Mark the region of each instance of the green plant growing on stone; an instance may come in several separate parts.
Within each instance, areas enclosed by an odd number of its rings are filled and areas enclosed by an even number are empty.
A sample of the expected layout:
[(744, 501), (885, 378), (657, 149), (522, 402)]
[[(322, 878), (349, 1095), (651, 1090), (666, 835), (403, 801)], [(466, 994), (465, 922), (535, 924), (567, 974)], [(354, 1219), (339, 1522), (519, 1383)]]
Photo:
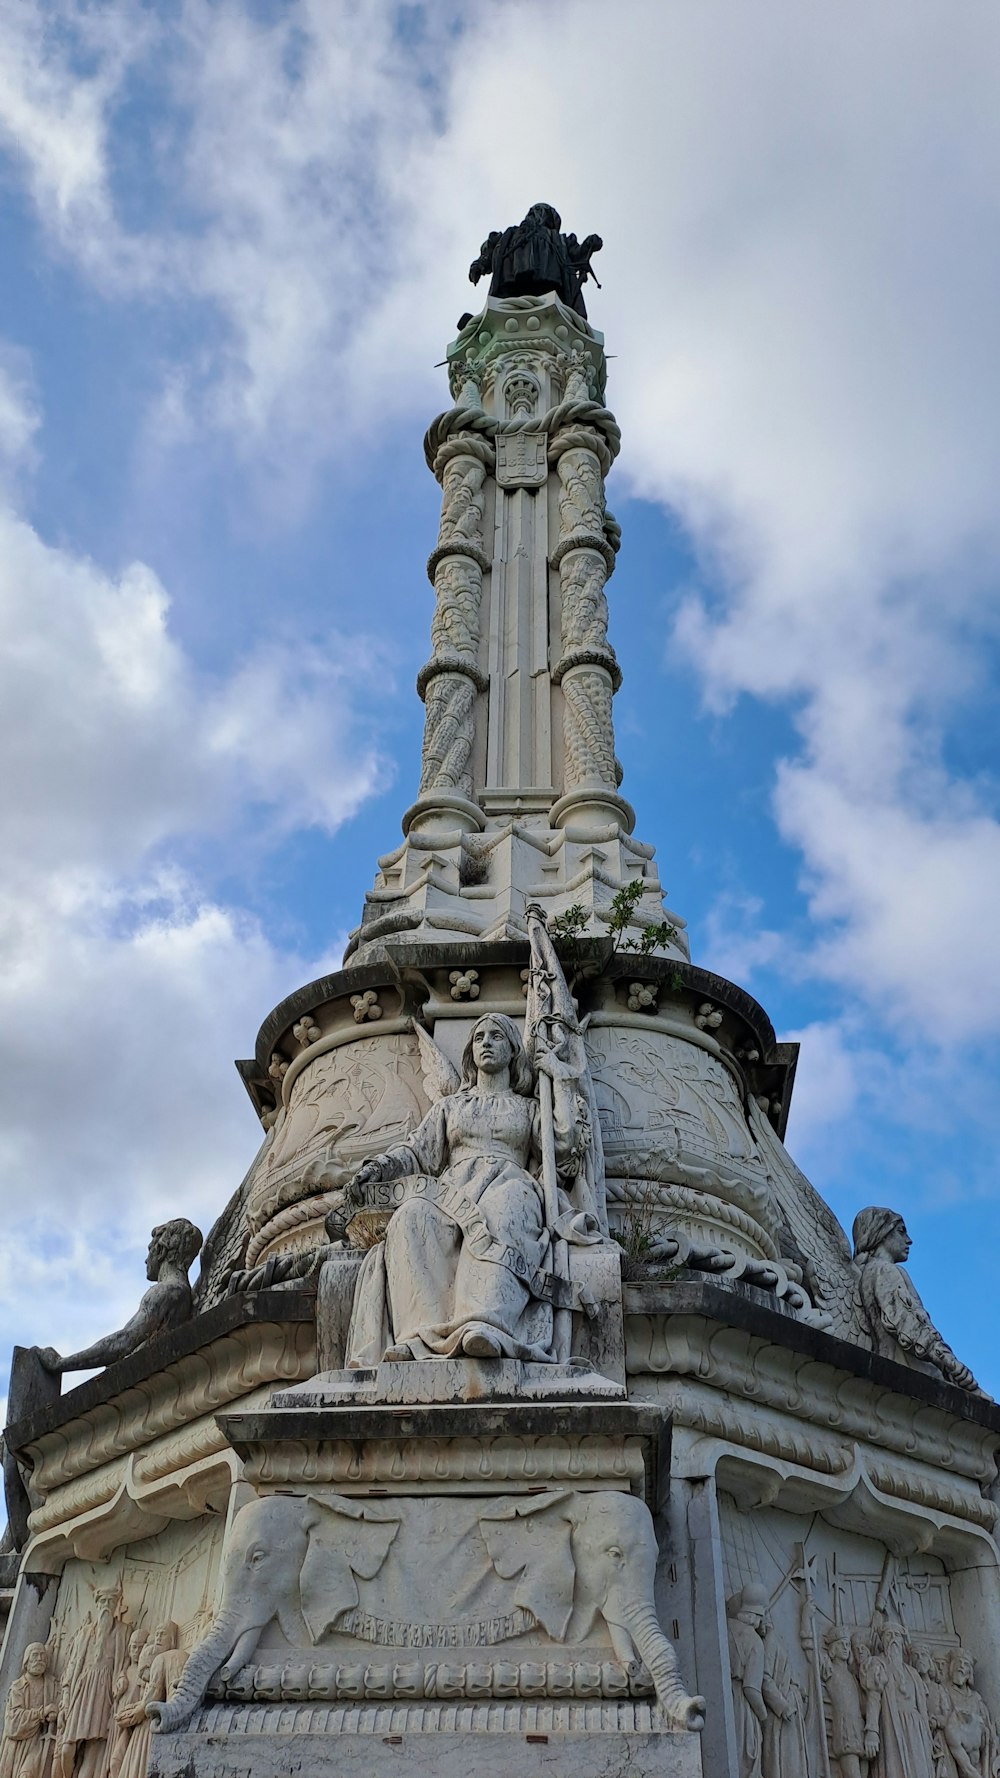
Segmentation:
[(657, 1224), (661, 1207), (656, 1185), (649, 1181), (629, 1181), (630, 1192), (620, 1204), (618, 1226), (610, 1232), (622, 1249), (622, 1275), (625, 1282), (654, 1274), (659, 1279), (670, 1280), (678, 1275), (683, 1268), (679, 1265), (670, 1265), (664, 1251), (676, 1253), (676, 1245)]
[[(643, 927), (638, 936), (628, 930), (632, 922), (632, 917), (645, 891), (641, 878), (620, 886), (612, 899), (609, 911), (604, 915), (609, 936), (615, 949), (647, 956), (668, 945), (675, 939), (678, 929), (675, 923), (664, 920)], [(587, 911), (581, 904), (574, 904), (562, 913), (552, 917), (549, 929), (561, 957), (574, 963), (579, 961), (579, 938), (590, 920)]]
[(626, 936), (633, 915), (644, 894), (644, 885), (641, 878), (620, 886), (612, 899), (608, 924), (608, 931), (615, 948), (647, 956), (675, 940), (678, 929), (675, 923), (664, 920), (645, 926), (638, 937), (631, 933)]
[(563, 960), (575, 965), (579, 962), (579, 950), (578, 939), (588, 922), (588, 913), (581, 904), (573, 904), (562, 913), (553, 916), (549, 923), (549, 930), (558, 954)]

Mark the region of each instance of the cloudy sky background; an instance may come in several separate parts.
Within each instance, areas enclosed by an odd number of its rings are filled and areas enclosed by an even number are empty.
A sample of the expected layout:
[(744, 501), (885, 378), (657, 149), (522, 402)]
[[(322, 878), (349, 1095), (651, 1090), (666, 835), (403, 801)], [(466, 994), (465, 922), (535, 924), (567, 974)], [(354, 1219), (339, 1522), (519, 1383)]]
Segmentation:
[(609, 493), (626, 538), (611, 592), (613, 632), (626, 675), (617, 718), (626, 784), (699, 962), (735, 977), (803, 1047), (788, 1144), (847, 1224), (865, 1202), (899, 1205), (916, 1239), (910, 1269), (944, 1332), (990, 1388), (1000, 1392), (992, 1313), (1000, 1220), (1000, 964), (997, 664), (1000, 635), (1000, 16), (995, 5), (727, 0), (546, 0), (395, 6), (375, 0), (178, 0), (170, 5), (23, 0), (0, 11), (0, 743), (0, 1161), (3, 1183), (0, 1342), (78, 1344), (117, 1323), (136, 1301), (151, 1223), (184, 1212), (207, 1229), (251, 1161), (260, 1132), (232, 1066), (279, 997), (336, 962), (415, 785), (421, 714), (412, 679), (426, 652), (431, 596), (422, 565), (436, 528), (438, 489), (422, 463), (422, 430), (447, 397), (438, 361), (471, 294), (464, 273), (483, 236), (545, 197), (577, 232), (605, 235), (590, 312), (614, 356), (609, 394), (626, 440)]

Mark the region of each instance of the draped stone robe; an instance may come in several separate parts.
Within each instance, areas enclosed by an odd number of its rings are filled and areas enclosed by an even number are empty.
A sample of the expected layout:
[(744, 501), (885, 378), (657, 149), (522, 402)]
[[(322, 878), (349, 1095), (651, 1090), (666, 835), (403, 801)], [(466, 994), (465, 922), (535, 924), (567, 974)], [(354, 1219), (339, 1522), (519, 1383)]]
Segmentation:
[[(586, 1241), (593, 1239), (589, 1218), (574, 1216), (568, 1199), (560, 1192), (557, 1231), (546, 1227), (542, 1187), (528, 1167), (541, 1148), (538, 1102), (511, 1090), (491, 1091), (467, 1087), (436, 1103), (410, 1139), (384, 1156), (387, 1177), (413, 1177), (411, 1192), (391, 1217), (384, 1241), (368, 1252), (356, 1286), (348, 1352), (349, 1367), (378, 1365), (388, 1347), (406, 1345), (415, 1359), (460, 1354), (465, 1335), (485, 1328), (507, 1357), (544, 1362), (552, 1359), (553, 1308), (571, 1306), (571, 1289), (553, 1265), (556, 1236)], [(584, 1113), (567, 1114), (567, 1103), (577, 1104), (577, 1095), (555, 1092), (555, 1155), (561, 1171), (576, 1171), (587, 1135)]]

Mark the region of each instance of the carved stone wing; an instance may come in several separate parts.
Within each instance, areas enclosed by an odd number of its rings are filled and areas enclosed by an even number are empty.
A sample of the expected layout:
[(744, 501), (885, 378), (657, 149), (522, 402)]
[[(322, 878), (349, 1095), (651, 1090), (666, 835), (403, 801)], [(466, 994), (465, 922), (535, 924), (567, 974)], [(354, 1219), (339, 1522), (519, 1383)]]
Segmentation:
[(425, 1090), (431, 1103), (454, 1093), (460, 1085), (460, 1076), (450, 1059), (440, 1050), (424, 1027), (415, 1020), (413, 1027), (418, 1040)]

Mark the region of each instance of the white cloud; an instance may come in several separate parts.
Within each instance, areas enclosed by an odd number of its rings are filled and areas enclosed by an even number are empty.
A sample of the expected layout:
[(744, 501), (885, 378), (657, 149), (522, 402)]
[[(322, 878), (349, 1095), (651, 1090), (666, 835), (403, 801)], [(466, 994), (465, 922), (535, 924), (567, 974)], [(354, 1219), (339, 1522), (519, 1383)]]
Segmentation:
[[(261, 1016), (296, 983), (333, 965), (333, 957), (302, 958), (276, 944), (251, 916), (221, 900), (212, 886), (231, 846), (242, 854), (310, 824), (331, 833), (380, 781), (381, 760), (360, 712), (379, 655), (361, 642), (293, 645), (280, 634), (214, 677), (199, 670), (171, 632), (169, 596), (148, 566), (134, 562), (114, 578), (95, 563), (50, 545), (8, 504), (0, 504), (0, 749), (7, 764), (0, 790), (0, 1066), (6, 1107), (0, 1131), (0, 1168), (7, 1183), (2, 1294), (6, 1327), (20, 1340), (76, 1340), (119, 1311), (141, 1285), (140, 1253), (150, 1225), (168, 1213), (189, 1213), (207, 1228), (237, 1185), (261, 1135), (231, 1062), (250, 1050)], [(33, 429), (18, 422), (9, 385), (0, 381), (0, 415), (15, 413), (8, 433), (26, 442)]]

